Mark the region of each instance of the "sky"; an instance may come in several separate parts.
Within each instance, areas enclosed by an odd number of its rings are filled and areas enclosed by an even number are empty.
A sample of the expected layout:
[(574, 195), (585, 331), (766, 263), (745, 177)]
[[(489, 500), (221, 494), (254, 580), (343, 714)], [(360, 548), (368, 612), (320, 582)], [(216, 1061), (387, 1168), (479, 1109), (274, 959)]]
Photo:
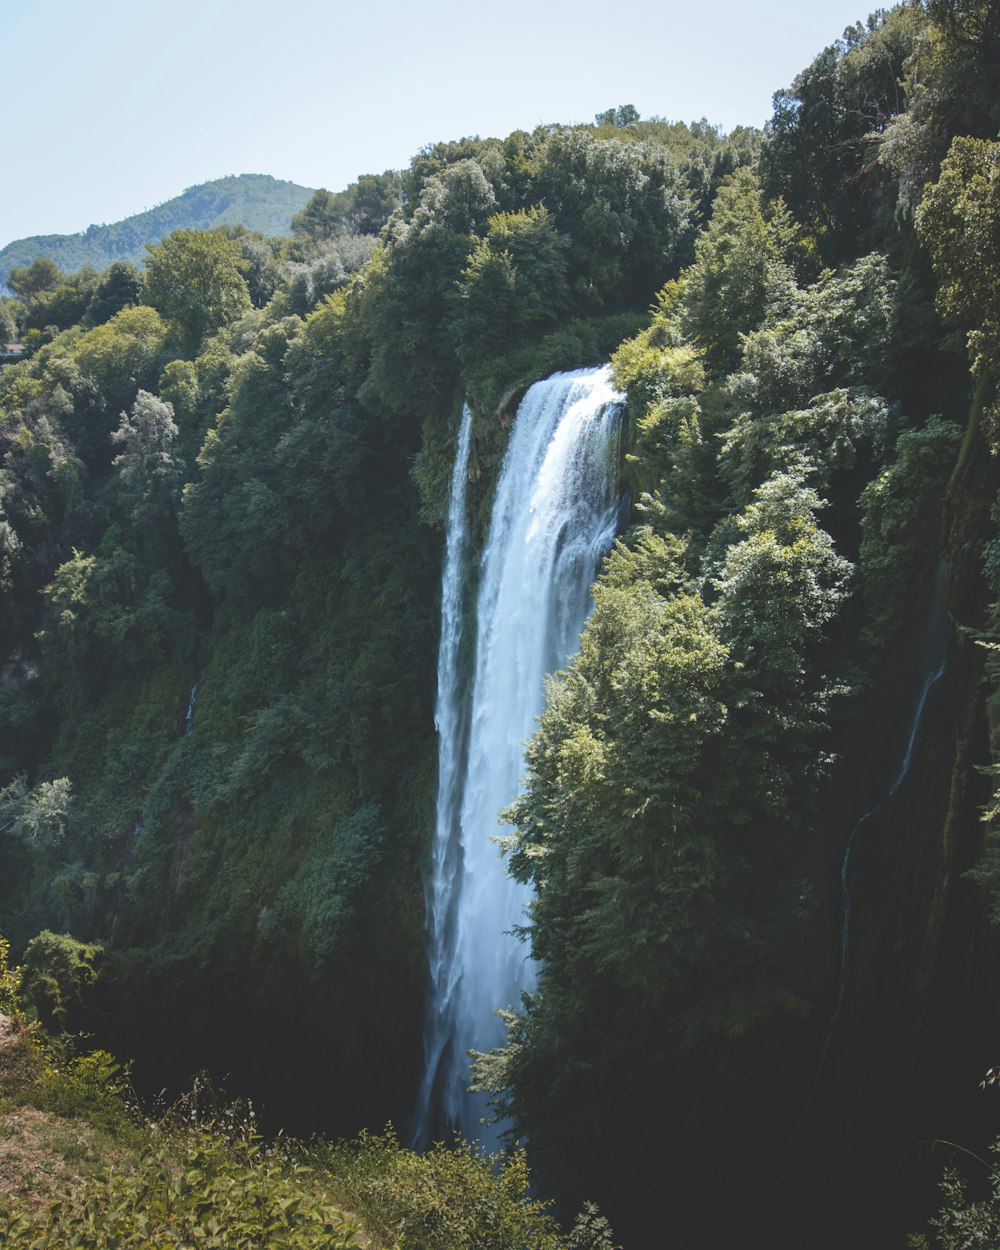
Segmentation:
[(590, 122), (597, 112), (629, 102), (644, 116), (689, 121), (704, 117), (723, 128), (763, 124), (771, 113), (771, 96), (870, 9), (860, 0), (496, 0), (491, 3), (397, 0), (0, 0), (0, 45), (6, 121), (0, 159), (0, 247), (27, 235), (75, 232), (141, 212), (196, 184), (229, 174), (264, 173), (309, 186), (340, 190), (363, 173), (403, 167), (422, 145), (468, 135), (501, 136), (545, 122)]

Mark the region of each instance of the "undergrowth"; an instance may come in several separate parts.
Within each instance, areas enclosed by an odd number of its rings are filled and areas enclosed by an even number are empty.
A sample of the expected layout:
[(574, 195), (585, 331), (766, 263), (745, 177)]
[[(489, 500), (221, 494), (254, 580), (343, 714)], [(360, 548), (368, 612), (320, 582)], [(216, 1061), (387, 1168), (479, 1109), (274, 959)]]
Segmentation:
[(6, 1019), (0, 1034), (0, 1137), (24, 1144), (18, 1162), (25, 1175), (16, 1187), (0, 1188), (0, 1244), (7, 1250), (448, 1250), (616, 1250), (610, 1230), (595, 1208), (587, 1207), (568, 1236), (561, 1231), (549, 1204), (534, 1197), (523, 1151), (497, 1158), (465, 1143), (437, 1145), (423, 1156), (401, 1147), (392, 1129), (347, 1143), (261, 1138), (251, 1104), (223, 1100), (206, 1077), (196, 1078), (188, 1093), (168, 1108), (142, 1109), (131, 1088), (128, 1070), (104, 1050), (77, 1053), (69, 1036), (52, 1037), (27, 1016), (21, 999), (19, 970), (7, 968), (8, 945), (0, 938), (0, 1011)]

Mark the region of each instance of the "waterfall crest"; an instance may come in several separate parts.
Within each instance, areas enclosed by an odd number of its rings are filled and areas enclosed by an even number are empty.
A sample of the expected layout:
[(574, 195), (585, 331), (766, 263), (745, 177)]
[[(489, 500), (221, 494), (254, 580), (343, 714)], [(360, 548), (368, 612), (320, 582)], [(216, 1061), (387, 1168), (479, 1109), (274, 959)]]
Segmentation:
[[(458, 707), (456, 677), (439, 676), (440, 779), (432, 882), (429, 886), (431, 983), (426, 1042), (426, 1069), (418, 1114), (417, 1141), (458, 1128), (464, 1136), (494, 1147), (499, 1129), (479, 1124), (487, 1109), (485, 1097), (468, 1095), (468, 1049), (489, 1050), (506, 1040), (496, 1008), (519, 1005), (521, 992), (534, 986), (534, 968), (512, 929), (523, 923), (530, 890), (507, 876), (494, 839), (502, 833), (497, 813), (518, 795), (523, 764), (523, 747), (543, 706), (543, 676), (565, 664), (577, 648), (598, 561), (610, 545), (617, 527), (618, 503), (615, 493), (621, 396), (611, 388), (607, 367), (556, 375), (531, 387), (518, 408), (496, 491), (488, 537), (482, 558), (476, 607), (475, 659), (466, 721)], [(446, 743), (440, 691), (453, 691), (452, 741)], [(445, 654), (447, 624), (443, 618), (441, 660), (457, 664), (459, 647)], [(446, 566), (444, 615), (448, 612), (449, 574)]]

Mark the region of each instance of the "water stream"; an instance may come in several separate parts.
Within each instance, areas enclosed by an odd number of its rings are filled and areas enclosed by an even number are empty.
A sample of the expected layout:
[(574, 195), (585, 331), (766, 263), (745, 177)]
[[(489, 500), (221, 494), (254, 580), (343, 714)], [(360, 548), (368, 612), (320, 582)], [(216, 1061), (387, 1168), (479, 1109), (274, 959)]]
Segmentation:
[(943, 560), (938, 560), (919, 676), (920, 684), (916, 689), (900, 763), (892, 782), (879, 801), (856, 821), (849, 837), (841, 863), (840, 879), (843, 907), (841, 942), (840, 973), (837, 996), (827, 1026), (812, 1094), (800, 1117), (799, 1128), (807, 1120), (834, 1059), (854, 962), (852, 939), (854, 927), (854, 896), (859, 884), (856, 865), (860, 851), (872, 837), (886, 839), (896, 798), (911, 772), (916, 747), (921, 737), (924, 715), (929, 696), (944, 675), (947, 664), (951, 627), (946, 605), (947, 567)]

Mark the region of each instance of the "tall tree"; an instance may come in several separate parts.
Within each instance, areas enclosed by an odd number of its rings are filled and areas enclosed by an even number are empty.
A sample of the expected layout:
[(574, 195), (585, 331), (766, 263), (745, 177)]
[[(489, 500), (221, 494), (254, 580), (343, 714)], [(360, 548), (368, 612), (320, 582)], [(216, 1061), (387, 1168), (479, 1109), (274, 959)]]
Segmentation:
[(182, 355), (193, 356), (208, 334), (234, 320), (252, 308), (246, 274), (247, 266), (238, 243), (217, 232), (181, 230), (174, 232), (157, 245), (147, 245), (144, 299), (172, 324)]

